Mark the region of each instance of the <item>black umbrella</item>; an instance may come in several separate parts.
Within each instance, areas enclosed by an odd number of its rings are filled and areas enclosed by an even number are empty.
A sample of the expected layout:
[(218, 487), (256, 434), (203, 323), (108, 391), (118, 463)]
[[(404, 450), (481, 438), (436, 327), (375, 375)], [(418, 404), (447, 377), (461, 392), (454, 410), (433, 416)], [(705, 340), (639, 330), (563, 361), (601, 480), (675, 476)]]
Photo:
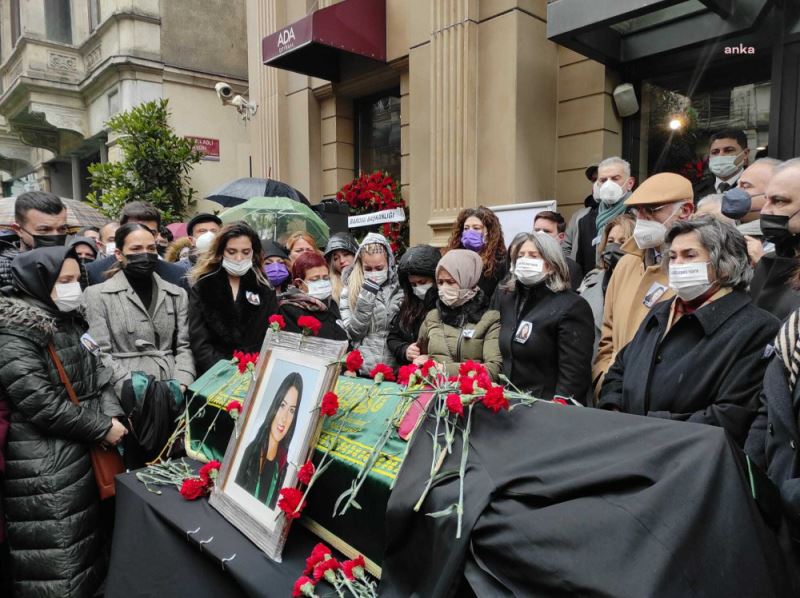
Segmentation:
[(238, 205), (254, 197), (287, 197), (306, 205), (311, 204), (302, 193), (293, 187), (280, 181), (262, 178), (241, 178), (227, 183), (206, 198), (220, 204), (224, 207), (230, 207)]

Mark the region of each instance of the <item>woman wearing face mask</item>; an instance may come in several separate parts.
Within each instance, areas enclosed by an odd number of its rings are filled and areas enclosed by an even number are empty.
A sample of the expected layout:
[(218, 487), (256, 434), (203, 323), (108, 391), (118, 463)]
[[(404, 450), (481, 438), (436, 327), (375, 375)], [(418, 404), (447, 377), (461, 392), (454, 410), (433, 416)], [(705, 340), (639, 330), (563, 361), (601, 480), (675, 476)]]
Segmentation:
[(429, 312), (420, 328), (418, 344), (427, 348), (427, 353), (416, 358), (413, 362), (420, 365), (430, 358), (444, 365), (448, 375), (457, 375), (461, 363), (470, 360), (483, 364), (494, 381), (502, 369), (502, 358), (498, 342), (500, 330), (500, 315), (497, 311), (489, 309), (478, 284), (481, 276), (482, 263), (478, 253), (468, 250), (456, 249), (447, 252), (441, 259), (436, 268), (436, 281), (439, 299), (436, 308)]
[(344, 270), (352, 264), (355, 258), (355, 254), (358, 249), (358, 244), (350, 233), (339, 232), (331, 236), (326, 246), (324, 256), (329, 265), (329, 274), (332, 286), (332, 296), (337, 304), (339, 300), (343, 286), (342, 277)]
[(390, 323), (398, 311), (403, 295), (398, 282), (394, 261), (394, 255), (387, 240), (381, 234), (369, 233), (365, 237), (358, 249), (352, 266), (345, 270), (343, 278), (343, 287), (339, 303), (343, 324), (354, 348), (359, 349), (364, 359), (360, 373), (365, 376), (380, 362), (394, 367), (395, 359), (387, 345), (386, 339)]
[(590, 386), (591, 359), (594, 330), (591, 310), (588, 304), (569, 288), (568, 268), (558, 243), (545, 233), (529, 233), (512, 251), (512, 278), (497, 290), (497, 303), (501, 316), (500, 345), (503, 362), (503, 372), (514, 385), (540, 398), (549, 400), (555, 397), (570, 398), (585, 404)]
[(458, 249), (465, 249), (474, 251), (480, 256), (483, 266), (479, 285), (486, 300), (490, 300), (497, 286), (508, 275), (508, 266), (506, 249), (501, 226), (495, 214), (487, 208), (480, 206), (476, 208), (466, 208), (461, 211), (455, 223), (447, 246), (447, 250)]
[(270, 287), (279, 295), (287, 291), (291, 282), (291, 275), (290, 271), (291, 263), (288, 258), (286, 251), (281, 245), (269, 239), (265, 239), (261, 241), (263, 253), (263, 263), (262, 270)]
[(154, 377), (156, 381), (176, 380), (185, 389), (195, 380), (194, 361), (190, 347), (187, 315), (188, 305), (186, 291), (164, 280), (153, 271), (158, 260), (156, 239), (151, 230), (139, 223), (127, 223), (116, 230), (115, 239), (117, 265), (110, 271), (106, 282), (87, 288), (84, 299), (86, 315), (90, 327), (89, 334), (99, 347), (104, 364), (114, 372), (112, 383), (117, 394), (121, 399), (123, 385), (135, 370)]
[(601, 240), (598, 246), (601, 262), (599, 266), (586, 274), (577, 292), (588, 302), (592, 310), (595, 327), (595, 353), (599, 340), (602, 327), (605, 296), (609, 281), (618, 262), (624, 254), (621, 247), (632, 235), (635, 223), (635, 218), (627, 214), (622, 214), (607, 222), (602, 232)]
[(286, 324), (285, 330), (289, 332), (302, 333), (302, 329), (297, 322), (301, 316), (312, 316), (321, 322), (322, 326), (317, 336), (331, 340), (344, 341), (348, 340), (347, 334), (341, 325), (341, 318), (338, 306), (331, 298), (332, 288), (325, 259), (317, 253), (307, 252), (296, 259), (292, 268), (293, 285), (279, 297), (279, 314), (283, 316)]
[(418, 245), (408, 249), (401, 258), (398, 267), (398, 278), (404, 296), (398, 312), (391, 322), (387, 339), (387, 343), (398, 364), (410, 364), (422, 353), (417, 341), (422, 323), (428, 313), (435, 308), (438, 296), (435, 280), (436, 268), (441, 257), (440, 249), (427, 245)]
[[(123, 414), (110, 383), (111, 373), (82, 341), (87, 326), (77, 310), (81, 300), (80, 273), (76, 254), (63, 246), (25, 251), (12, 262), (12, 276), (17, 295), (0, 299), (0, 393), (11, 405), (11, 419), (6, 452), (7, 468), (2, 482), (15, 597), (51, 596), (92, 597), (105, 577), (107, 532), (101, 528), (100, 503), (89, 452), (94, 444), (118, 445), (127, 431), (117, 418)], [(52, 346), (79, 400), (78, 406), (71, 401), (48, 348)]]
[(604, 380), (599, 407), (642, 415), (714, 425), (725, 428), (738, 443), (742, 444), (758, 407), (758, 398), (766, 366), (765, 351), (779, 329), (779, 320), (753, 305), (745, 290), (752, 275), (744, 238), (736, 229), (707, 216), (675, 224), (667, 236), (669, 284), (678, 297), (656, 305), (642, 323), (632, 341), (620, 352)]
[(211, 246), (203, 255), (190, 273), (190, 280), (194, 282), (189, 299), (189, 325), (191, 346), (198, 374), (204, 373), (220, 360), (230, 360), (236, 350), (253, 353), (260, 351), (267, 329), (269, 316), (277, 313), (277, 300), (274, 292), (269, 286), (261, 269), (263, 264), (261, 242), (255, 231), (242, 221), (225, 226), (216, 236)]

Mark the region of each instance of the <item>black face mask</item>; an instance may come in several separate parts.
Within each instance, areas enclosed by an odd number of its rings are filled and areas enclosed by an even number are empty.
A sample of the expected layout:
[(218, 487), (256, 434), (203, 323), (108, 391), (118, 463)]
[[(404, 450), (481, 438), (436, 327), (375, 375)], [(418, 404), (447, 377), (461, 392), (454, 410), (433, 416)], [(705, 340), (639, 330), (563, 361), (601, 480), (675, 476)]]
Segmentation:
[(158, 245), (157, 247), (157, 251), (158, 255), (162, 257), (165, 255), (167, 248), (167, 246)]
[(797, 244), (797, 237), (789, 231), (788, 224), (790, 217), (782, 215), (761, 214), (760, 219), (760, 225), (762, 233), (765, 239), (775, 244), (777, 249), (793, 247)]
[(625, 254), (621, 249), (621, 244), (612, 243), (606, 245), (605, 249), (601, 257), (607, 269), (613, 271), (619, 261)]
[(49, 247), (64, 246), (66, 242), (67, 234), (57, 234), (55, 235), (32, 235), (34, 244), (34, 248)]
[(135, 277), (145, 278), (152, 275), (158, 260), (157, 254), (144, 252), (124, 255), (125, 263), (122, 267), (126, 274)]

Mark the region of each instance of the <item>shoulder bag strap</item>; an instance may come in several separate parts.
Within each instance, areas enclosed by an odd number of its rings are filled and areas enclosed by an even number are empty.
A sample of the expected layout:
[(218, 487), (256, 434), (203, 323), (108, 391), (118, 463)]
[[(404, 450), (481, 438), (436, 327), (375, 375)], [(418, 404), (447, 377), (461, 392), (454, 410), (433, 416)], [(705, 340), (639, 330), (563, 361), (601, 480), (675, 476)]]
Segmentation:
[(173, 307), (174, 323), (174, 327), (172, 337), (172, 351), (173, 357), (177, 357), (177, 348), (178, 326), (177, 303), (176, 299), (174, 295), (171, 296)]
[(53, 344), (49, 343), (47, 347), (48, 352), (57, 370), (60, 380), (65, 387), (68, 395), (72, 403), (79, 406), (79, 401), (61, 361), (57, 354), (57, 353)]

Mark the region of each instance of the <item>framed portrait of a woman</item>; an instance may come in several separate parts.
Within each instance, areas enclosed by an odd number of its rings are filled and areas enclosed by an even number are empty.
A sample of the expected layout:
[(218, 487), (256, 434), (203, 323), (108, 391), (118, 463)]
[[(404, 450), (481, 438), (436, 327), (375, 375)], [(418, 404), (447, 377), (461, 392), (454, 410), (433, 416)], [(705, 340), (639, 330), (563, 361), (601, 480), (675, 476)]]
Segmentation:
[(346, 350), (346, 343), (282, 332), (276, 333), (270, 331), (267, 336), (239, 420), (227, 448), (218, 480), (209, 503), (274, 560), (279, 560), (290, 524), (277, 506), (281, 489), (296, 486), (298, 469), (310, 456), (320, 431), (319, 405), (323, 395), (335, 386), (339, 370), (339, 363)]

